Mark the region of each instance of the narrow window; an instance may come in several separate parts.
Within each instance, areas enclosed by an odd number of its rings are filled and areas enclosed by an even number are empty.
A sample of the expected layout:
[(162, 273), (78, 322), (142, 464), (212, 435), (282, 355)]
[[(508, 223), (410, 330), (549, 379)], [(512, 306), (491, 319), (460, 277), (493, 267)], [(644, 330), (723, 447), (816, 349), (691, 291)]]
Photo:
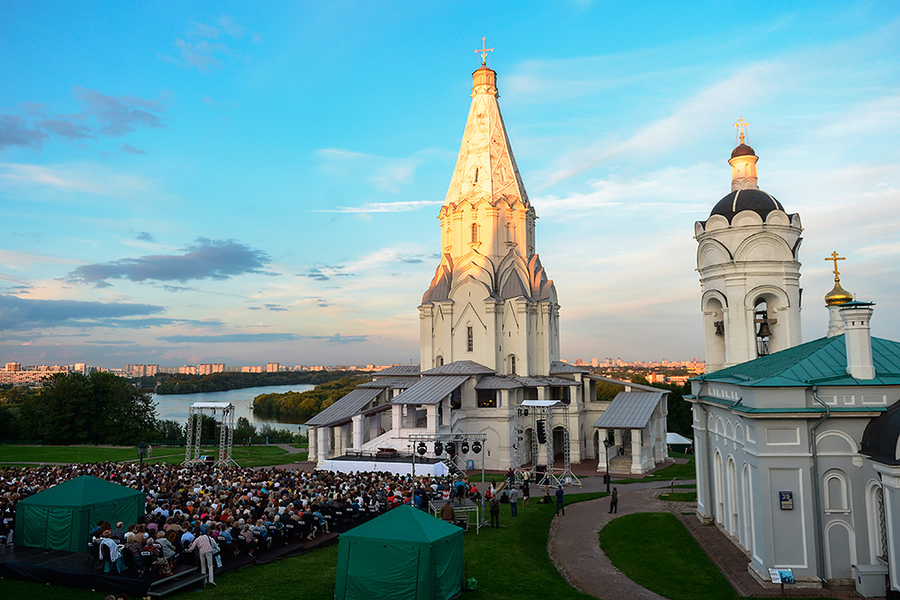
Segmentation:
[(443, 356), (439, 355), (436, 358), (436, 366), (441, 367), (439, 366), (443, 366), (444, 362)]
[(479, 169), (477, 166), (475, 170), (474, 182), (477, 183), (478, 181)]
[(478, 225), (474, 222), (471, 227), (471, 242), (473, 243), (477, 243), (478, 241)]
[(467, 330), (467, 352), (474, 352), (474, 340), (473, 327), (468, 325)]
[(510, 374), (515, 375), (516, 375), (516, 356), (514, 355), (510, 355)]

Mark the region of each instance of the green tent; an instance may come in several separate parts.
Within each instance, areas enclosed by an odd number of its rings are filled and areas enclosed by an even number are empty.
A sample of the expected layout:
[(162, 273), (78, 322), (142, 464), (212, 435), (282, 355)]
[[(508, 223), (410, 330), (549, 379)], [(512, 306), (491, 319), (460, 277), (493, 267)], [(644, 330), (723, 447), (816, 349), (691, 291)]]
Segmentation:
[(145, 497), (143, 492), (91, 476), (82, 476), (67, 481), (20, 501), (17, 506), (14, 536), (15, 545), (27, 547), (75, 552), (87, 552), (91, 531), (100, 520), (115, 524), (118, 520), (128, 525), (136, 522), (145, 511)]
[(447, 600), (461, 593), (463, 574), (463, 533), (462, 529), (408, 505), (404, 505), (340, 535), (335, 595), (336, 600), (371, 600), (380, 598), (420, 600)]

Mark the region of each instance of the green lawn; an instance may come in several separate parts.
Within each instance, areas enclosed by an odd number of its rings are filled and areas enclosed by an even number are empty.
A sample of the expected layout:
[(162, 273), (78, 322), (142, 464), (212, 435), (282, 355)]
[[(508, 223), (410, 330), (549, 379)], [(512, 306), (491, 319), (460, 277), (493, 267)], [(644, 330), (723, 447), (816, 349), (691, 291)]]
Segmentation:
[(667, 513), (641, 513), (621, 517), (612, 521), (601, 530), (599, 537), (601, 547), (616, 567), (635, 582), (672, 600), (727, 600), (740, 598), (674, 515)]
[[(27, 463), (86, 463), (111, 461), (116, 462), (131, 460), (138, 461), (137, 448), (81, 446), (44, 446), (0, 445), (0, 465), (11, 465)], [(233, 457), (242, 466), (250, 467), (265, 466), (304, 461), (307, 456), (306, 452), (291, 454), (276, 446), (234, 446)], [(184, 446), (154, 448), (153, 457), (144, 461), (152, 463), (166, 462), (180, 464), (184, 459)], [(217, 449), (211, 447), (203, 450), (201, 454), (215, 454)]]
[[(640, 479), (626, 479), (614, 480), (613, 483), (618, 484), (624, 484), (656, 481), (692, 479), (696, 479), (695, 463), (693, 455), (683, 455), (689, 458), (689, 463), (676, 463)], [(678, 457), (677, 453), (669, 453), (674, 454)]]
[(695, 490), (694, 492), (687, 492), (663, 493), (658, 496), (658, 499), (666, 501), (693, 502), (697, 500), (697, 494)]

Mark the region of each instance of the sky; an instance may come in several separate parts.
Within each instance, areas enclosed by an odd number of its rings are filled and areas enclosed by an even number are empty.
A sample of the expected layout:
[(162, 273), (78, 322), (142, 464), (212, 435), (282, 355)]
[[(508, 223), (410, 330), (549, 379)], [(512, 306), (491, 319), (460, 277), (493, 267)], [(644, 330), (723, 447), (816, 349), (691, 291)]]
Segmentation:
[(759, 185), (802, 219), (803, 340), (821, 338), (828, 327), (823, 298), (834, 282), (827, 256), (836, 249), (842, 256), (842, 286), (875, 305), (873, 336), (900, 340), (900, 5), (896, 2), (340, 2), (0, 2), (0, 361), (28, 365), (85, 363), (114, 368), (127, 364), (381, 364), (418, 362), (418, 306), (439, 262), (439, 210), (449, 185), (469, 106), (472, 71), (479, 67), (482, 35), (493, 49), (487, 64), (497, 71), (501, 109), (525, 186), (538, 216), (536, 249), (559, 294), (562, 358), (703, 360), (704, 352), (694, 227), (730, 189), (730, 157), (739, 116), (748, 121), (747, 140), (759, 156)]

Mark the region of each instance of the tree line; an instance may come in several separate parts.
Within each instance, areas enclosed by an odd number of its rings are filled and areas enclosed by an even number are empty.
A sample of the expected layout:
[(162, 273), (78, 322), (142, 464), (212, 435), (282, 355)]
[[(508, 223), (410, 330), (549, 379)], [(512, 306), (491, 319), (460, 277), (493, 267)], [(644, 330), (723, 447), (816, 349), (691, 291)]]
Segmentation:
[(175, 374), (161, 374), (133, 379), (141, 389), (155, 389), (156, 394), (182, 394), (215, 392), (254, 387), (299, 384), (317, 385), (359, 373), (355, 371), (287, 371), (285, 372), (260, 373), (226, 372), (203, 375)]
[[(35, 442), (64, 445), (85, 444), (135, 445), (141, 442), (183, 444), (186, 438), (184, 422), (158, 419), (155, 405), (150, 394), (141, 391), (128, 380), (109, 373), (94, 372), (89, 375), (75, 374), (57, 374), (45, 380), (43, 387), (37, 389), (13, 387), (0, 390), (0, 440), (7, 442)], [(258, 428), (241, 416), (236, 424), (233, 436), (235, 443), (242, 444), (253, 440), (281, 442), (298, 442), (303, 440), (291, 429), (279, 429), (266, 425)], [(201, 427), (201, 440), (218, 444), (218, 425), (212, 417), (203, 415)]]
[(318, 385), (314, 389), (301, 392), (293, 392), (261, 394), (254, 399), (253, 406), (254, 415), (261, 418), (272, 418), (303, 423), (326, 408), (364, 382), (369, 381), (370, 377), (362, 376), (346, 376), (339, 379)]

